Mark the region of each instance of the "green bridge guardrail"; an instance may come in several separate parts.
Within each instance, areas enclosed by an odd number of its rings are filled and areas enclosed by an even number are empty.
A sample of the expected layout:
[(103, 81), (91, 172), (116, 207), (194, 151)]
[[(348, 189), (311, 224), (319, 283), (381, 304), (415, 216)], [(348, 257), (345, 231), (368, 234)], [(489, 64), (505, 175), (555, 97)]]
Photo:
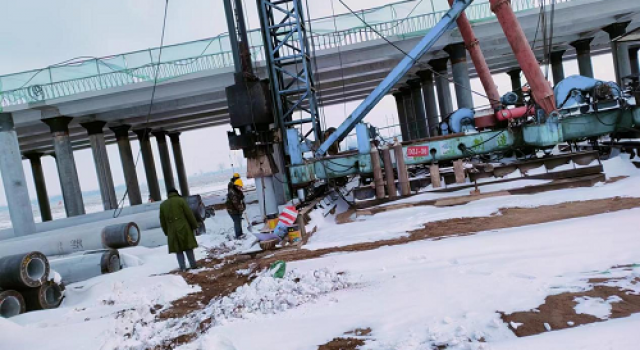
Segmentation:
[[(102, 90), (153, 81), (156, 68), (159, 82), (193, 73), (229, 67), (233, 65), (228, 35), (224, 34), (215, 37), (191, 42), (167, 46), (162, 48), (162, 62), (158, 63), (159, 48), (138, 51), (106, 57), (78, 60), (52, 66), (42, 69), (0, 76), (0, 113), (5, 107), (71, 96), (77, 94)], [(368, 10), (364, 10), (359, 13), (374, 29), (386, 37), (390, 37), (394, 40), (423, 35), (438, 22), (447, 9), (427, 13), (425, 8), (418, 8), (415, 1), (404, 1)], [(313, 48), (317, 51), (380, 39), (374, 31), (364, 25), (350, 13), (336, 16), (312, 20), (310, 25)], [(469, 7), (466, 11), (467, 16), (473, 24), (496, 18), (491, 11), (489, 3), (485, 1)], [(264, 60), (260, 30), (254, 29), (248, 32), (252, 57), (256, 62)], [(520, 12), (540, 7), (552, 0), (511, 0), (514, 11)], [(554, 0), (558, 3), (579, 0)]]

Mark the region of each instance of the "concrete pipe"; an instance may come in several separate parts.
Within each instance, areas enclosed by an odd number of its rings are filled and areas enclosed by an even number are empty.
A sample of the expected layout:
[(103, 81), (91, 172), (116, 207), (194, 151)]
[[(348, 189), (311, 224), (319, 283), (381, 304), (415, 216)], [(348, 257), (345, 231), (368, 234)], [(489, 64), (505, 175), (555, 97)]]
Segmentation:
[(108, 250), (99, 250), (86, 252), (80, 255), (73, 255), (64, 257), (56, 258), (50, 260), (51, 268), (60, 274), (62, 281), (66, 284), (74, 283), (83, 281), (105, 274), (116, 272), (121, 269), (121, 263), (119, 254), (117, 250), (110, 249)]
[(140, 231), (136, 223), (132, 222), (127, 223), (117, 224), (108, 226), (103, 229), (101, 235), (104, 248), (105, 247), (116, 249), (137, 246), (140, 241)]
[(33, 287), (38, 287), (45, 281), (49, 274), (50, 267), (48, 260), (45, 255), (39, 252), (29, 252), (0, 258), (0, 288), (7, 289)]
[(26, 311), (26, 307), (24, 299), (20, 293), (10, 290), (5, 291), (0, 291), (0, 317), (7, 318), (13, 317), (23, 313)]
[(47, 281), (39, 287), (20, 290), (26, 305), (26, 311), (44, 310), (57, 308), (61, 304), (63, 297), (63, 288), (58, 284), (51, 281)]
[(110, 248), (115, 249), (126, 247), (135, 246), (140, 242), (141, 232), (136, 224), (132, 222), (126, 222), (108, 226), (99, 223), (52, 231), (50, 232), (5, 240), (0, 243), (0, 256), (10, 255), (18, 253), (25, 253), (33, 251), (38, 251), (48, 256), (54, 256), (65, 255), (92, 250), (97, 250)]

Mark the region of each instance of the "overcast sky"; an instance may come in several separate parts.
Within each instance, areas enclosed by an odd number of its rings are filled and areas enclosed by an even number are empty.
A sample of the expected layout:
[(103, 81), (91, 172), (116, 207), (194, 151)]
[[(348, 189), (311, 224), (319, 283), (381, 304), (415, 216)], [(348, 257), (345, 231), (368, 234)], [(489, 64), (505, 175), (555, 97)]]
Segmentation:
[[(112, 0), (108, 1), (46, 0), (27, 0), (23, 1), (3, 1), (0, 25), (0, 75), (44, 67), (76, 57), (85, 56), (99, 57), (159, 46), (164, 6), (164, 0)], [(222, 0), (170, 0), (165, 39), (165, 45), (211, 37), (227, 31)], [(231, 161), (226, 134), (230, 127), (223, 126), (184, 133), (182, 137), (183, 151), (188, 174), (217, 170), (222, 163), (227, 168)], [(98, 185), (91, 152), (88, 148), (74, 153), (82, 189), (86, 191), (98, 189)], [(365, 120), (375, 125), (382, 126), (393, 123), (398, 118), (393, 97), (386, 97)], [(328, 126), (336, 126), (358, 105), (354, 102), (325, 108)], [(45, 157), (43, 163), (49, 194), (54, 195), (61, 193), (55, 163), (52, 157)], [(595, 78), (613, 80), (613, 64), (609, 55), (594, 57)], [(120, 185), (125, 183), (116, 145), (109, 145), (108, 151), (115, 183)], [(309, 0), (312, 17), (324, 17), (332, 14), (331, 0)], [(383, 0), (344, 0), (354, 10), (368, 8), (389, 3)], [(254, 29), (259, 25), (255, 10), (255, 1), (249, 0), (246, 2), (249, 26)], [(494, 77), (501, 93), (509, 92), (510, 84), (506, 73)], [(31, 169), (27, 161), (23, 162), (31, 197), (35, 198)], [(565, 75), (577, 74), (577, 66), (573, 60), (565, 63)], [(138, 166), (138, 176), (141, 183), (146, 183), (141, 160)], [(346, 11), (338, 1), (333, 0), (335, 13), (342, 13)], [(158, 175), (162, 174), (156, 146), (153, 140)], [(472, 83), (472, 88), (478, 91), (483, 90), (476, 78)], [(0, 205), (6, 204), (4, 190), (0, 187)], [(488, 103), (480, 97), (474, 96), (476, 105), (484, 105)], [(445, 5), (444, 0), (434, 0), (436, 9)], [(134, 157), (138, 151), (138, 143), (132, 139)]]

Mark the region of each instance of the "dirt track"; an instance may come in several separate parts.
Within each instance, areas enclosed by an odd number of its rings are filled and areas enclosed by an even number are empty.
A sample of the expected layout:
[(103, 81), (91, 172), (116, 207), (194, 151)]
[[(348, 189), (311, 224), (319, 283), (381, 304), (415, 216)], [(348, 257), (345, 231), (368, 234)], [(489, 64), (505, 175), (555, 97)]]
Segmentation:
[[(317, 258), (327, 254), (338, 252), (350, 252), (370, 250), (385, 246), (405, 244), (414, 241), (465, 236), (485, 231), (543, 223), (588, 216), (640, 207), (640, 198), (617, 198), (564, 203), (533, 208), (518, 208), (502, 209), (494, 215), (487, 217), (452, 219), (427, 223), (424, 228), (413, 231), (406, 237), (323, 249), (312, 251), (294, 248), (283, 249), (278, 251), (263, 253), (254, 259), (244, 256), (234, 256), (224, 261), (218, 260), (200, 261), (201, 266), (215, 268), (196, 274), (181, 274), (188, 283), (200, 285), (203, 290), (173, 302), (171, 306), (160, 314), (160, 319), (183, 317), (206, 306), (211, 300), (230, 294), (238, 287), (250, 281), (250, 277), (236, 274), (239, 269), (264, 269), (276, 260), (293, 261)], [(188, 342), (198, 335), (194, 334), (171, 341), (171, 346)], [(209, 325), (203, 325), (202, 329), (206, 329)]]

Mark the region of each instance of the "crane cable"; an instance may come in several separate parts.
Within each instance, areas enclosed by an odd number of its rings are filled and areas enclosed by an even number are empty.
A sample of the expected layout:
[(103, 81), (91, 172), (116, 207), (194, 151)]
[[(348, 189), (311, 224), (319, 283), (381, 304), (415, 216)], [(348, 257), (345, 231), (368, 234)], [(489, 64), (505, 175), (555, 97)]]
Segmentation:
[[(164, 43), (169, 0), (165, 0), (164, 13), (158, 57), (158, 62), (154, 71), (154, 77), (149, 107), (145, 122), (145, 126), (142, 139), (145, 139), (148, 135), (149, 129), (148, 127), (155, 97), (158, 80), (158, 74), (161, 62), (162, 54)], [(119, 217), (124, 208), (124, 202), (129, 194), (129, 185), (126, 180), (125, 183), (126, 189), (113, 214), (113, 218)], [(141, 154), (142, 148), (142, 144), (138, 151), (134, 165), (134, 169), (137, 168)]]
[[(388, 44), (390, 45), (400, 52), (405, 56), (411, 59), (413, 63), (423, 69), (429, 70), (435, 75), (446, 79), (451, 83), (478, 96), (482, 97), (490, 101), (494, 101), (485, 94), (482, 93), (470, 88), (456, 82), (451, 78), (444, 74), (439, 73), (430, 67), (425, 65), (422, 63), (391, 41), (365, 21), (364, 19), (359, 16), (342, 0), (338, 0), (342, 5), (364, 24), (375, 33)], [(493, 102), (499, 102), (498, 100)]]

